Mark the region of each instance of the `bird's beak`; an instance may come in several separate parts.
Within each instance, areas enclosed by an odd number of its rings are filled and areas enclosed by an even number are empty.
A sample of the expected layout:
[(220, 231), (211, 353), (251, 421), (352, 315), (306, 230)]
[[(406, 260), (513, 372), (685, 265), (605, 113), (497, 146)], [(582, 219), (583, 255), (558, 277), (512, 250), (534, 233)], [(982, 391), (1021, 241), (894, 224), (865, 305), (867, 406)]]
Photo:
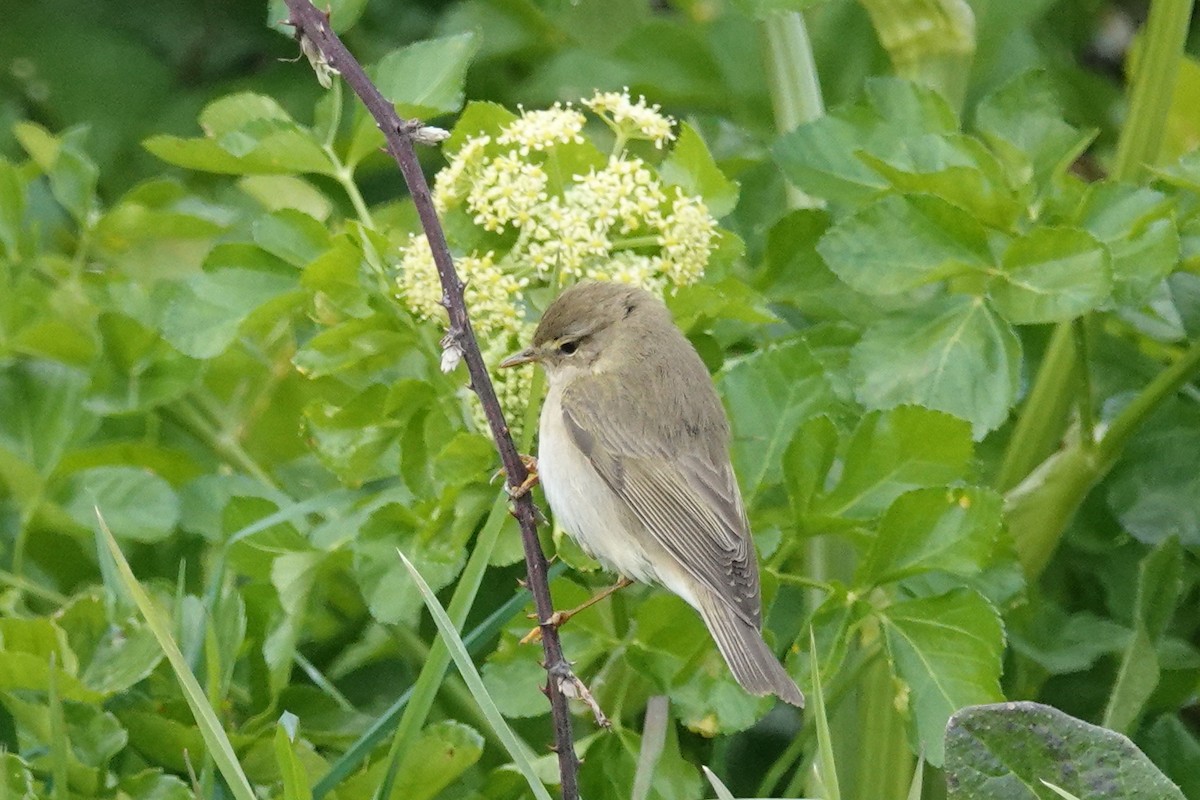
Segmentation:
[(535, 347), (528, 347), (509, 356), (499, 363), (499, 368), (508, 368), (532, 362), (537, 361), (539, 357)]

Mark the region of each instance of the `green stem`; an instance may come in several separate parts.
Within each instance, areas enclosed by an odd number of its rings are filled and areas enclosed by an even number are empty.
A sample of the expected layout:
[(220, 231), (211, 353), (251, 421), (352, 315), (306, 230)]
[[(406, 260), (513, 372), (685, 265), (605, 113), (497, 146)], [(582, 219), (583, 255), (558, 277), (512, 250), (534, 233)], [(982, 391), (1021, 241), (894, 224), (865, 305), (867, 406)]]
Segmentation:
[(334, 160), (335, 166), (334, 178), (344, 190), (352, 205), (359, 220), (369, 229), (375, 230), (373, 218), (358, 187), (354, 180), (354, 172), (352, 168), (343, 164), (339, 158), (330, 150), (330, 157)]
[(1099, 459), (1107, 461), (1116, 460), (1138, 427), (1167, 399), (1173, 396), (1190, 380), (1200, 372), (1200, 339), (1191, 345), (1177, 361), (1158, 375), (1118, 414), (1102, 437), (1096, 448)]
[[(252, 476), (268, 488), (282, 496), (282, 491), (266, 471), (245, 451), (234, 437), (221, 428), (199, 409), (200, 401), (195, 397), (172, 404), (167, 410), (181, 424), (201, 439), (222, 458)], [(285, 498), (290, 505), (291, 499)]]
[(1046, 348), (1043, 359), (1032, 388), (1010, 438), (993, 485), (999, 490), (1007, 491), (1022, 481), (1034, 468), (1059, 447), (1074, 399), (1073, 385), (1076, 381), (1077, 364), (1074, 333), (1071, 323), (1063, 323), (1056, 327)]
[[(798, 11), (773, 15), (760, 23), (765, 43), (766, 75), (771, 97), (777, 132), (783, 134), (824, 115), (824, 105), (818, 75), (804, 18)], [(813, 208), (822, 206), (821, 200), (810, 196), (789, 183), (787, 187), (788, 205), (792, 208)]]
[(1139, 180), (1147, 166), (1155, 164), (1159, 158), (1169, 110), (1192, 14), (1193, 0), (1153, 0), (1148, 19), (1142, 34), (1129, 106), (1128, 121), (1121, 132), (1112, 174), (1116, 180), (1131, 182)]
[[(1194, 372), (1195, 345), (1184, 357), (1152, 382), (1116, 419), (1098, 445), (1084, 430), (1071, 444), (1056, 452), (1080, 366), (1072, 323), (1061, 323), (1056, 329), (1036, 377), (1030, 397), (1022, 411), (995, 484), (1009, 493), (1006, 499), (1009, 525), (1022, 565), (1031, 577), (1041, 573), (1087, 492), (1106, 473), (1145, 416)], [(1131, 92), (1129, 120), (1121, 132), (1112, 176), (1120, 181), (1140, 180), (1145, 168), (1158, 160), (1194, 0), (1154, 0), (1142, 39), (1141, 57)]]

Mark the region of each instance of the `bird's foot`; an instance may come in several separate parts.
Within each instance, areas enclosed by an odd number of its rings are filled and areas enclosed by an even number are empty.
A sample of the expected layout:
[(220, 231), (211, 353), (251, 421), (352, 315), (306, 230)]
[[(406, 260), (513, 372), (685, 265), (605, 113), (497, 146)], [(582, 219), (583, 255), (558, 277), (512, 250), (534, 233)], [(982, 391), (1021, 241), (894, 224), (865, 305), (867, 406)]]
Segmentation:
[[(573, 609), (553, 612), (549, 618), (540, 625), (531, 629), (520, 641), (521, 644), (527, 644), (541, 640), (543, 627), (548, 626), (558, 629), (571, 618), (621, 589), (630, 585), (634, 582), (628, 578), (622, 577), (612, 586), (606, 588)], [(530, 615), (530, 619), (537, 619), (536, 614)]]
[[(527, 471), (527, 475), (520, 485), (513, 487), (506, 483), (505, 487), (511, 499), (517, 499), (527, 494), (539, 481), (537, 469), (537, 458), (531, 455), (521, 454), (520, 458)], [(492, 478), (493, 482), (498, 477), (507, 475), (507, 470), (501, 467)]]

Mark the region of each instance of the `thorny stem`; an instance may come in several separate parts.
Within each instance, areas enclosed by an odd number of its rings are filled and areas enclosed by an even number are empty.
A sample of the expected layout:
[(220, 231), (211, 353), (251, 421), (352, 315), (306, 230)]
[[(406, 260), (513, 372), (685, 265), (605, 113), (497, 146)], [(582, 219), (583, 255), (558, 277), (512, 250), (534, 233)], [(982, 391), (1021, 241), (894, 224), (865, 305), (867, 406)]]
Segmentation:
[[(412, 137), (413, 123), (400, 119), (394, 107), (380, 92), (332, 30), (326, 15), (306, 0), (284, 0), (290, 12), (289, 22), (301, 37), (308, 39), (358, 96), (385, 136), (387, 153), (394, 158), (406, 182), (430, 246), (443, 288), (443, 301), (449, 316), (449, 341), (460, 349), (469, 373), (473, 391), (478, 395), (511, 487), (520, 487), (528, 475), (511, 437), (471, 325), (464, 298), (464, 284), (457, 275), (444, 234), (434, 209), (430, 190), (415, 153)], [(529, 494), (514, 499), (514, 513), (522, 532), (528, 581), (542, 629), (542, 639), (547, 673), (569, 667), (563, 655), (556, 628), (549, 622), (553, 613), (547, 577), (547, 562), (537, 538), (535, 509)], [(551, 703), (563, 800), (578, 800), (577, 774), (579, 762), (573, 745), (570, 712), (557, 680), (550, 679), (546, 693)]]

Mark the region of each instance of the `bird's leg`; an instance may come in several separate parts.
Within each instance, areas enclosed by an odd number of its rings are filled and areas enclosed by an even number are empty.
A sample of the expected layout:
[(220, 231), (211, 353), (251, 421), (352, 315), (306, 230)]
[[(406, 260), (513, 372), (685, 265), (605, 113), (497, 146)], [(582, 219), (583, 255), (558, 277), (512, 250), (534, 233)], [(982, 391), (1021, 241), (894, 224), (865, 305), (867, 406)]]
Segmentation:
[[(570, 610), (554, 612), (546, 623), (558, 629), (572, 617), (613, 594), (617, 591), (631, 585), (633, 581), (625, 577), (621, 577), (616, 584), (606, 588), (575, 608)], [(542, 635), (541, 626), (533, 628), (520, 640), (522, 644), (526, 644), (539, 641)]]
[[(512, 499), (516, 499), (525, 495), (540, 481), (537, 470), (537, 460), (535, 456), (522, 454), (520, 458), (527, 471), (527, 475), (523, 482), (517, 487), (510, 487), (506, 485), (506, 490)], [(492, 478), (493, 482), (497, 476), (507, 475), (507, 471), (502, 466)]]

